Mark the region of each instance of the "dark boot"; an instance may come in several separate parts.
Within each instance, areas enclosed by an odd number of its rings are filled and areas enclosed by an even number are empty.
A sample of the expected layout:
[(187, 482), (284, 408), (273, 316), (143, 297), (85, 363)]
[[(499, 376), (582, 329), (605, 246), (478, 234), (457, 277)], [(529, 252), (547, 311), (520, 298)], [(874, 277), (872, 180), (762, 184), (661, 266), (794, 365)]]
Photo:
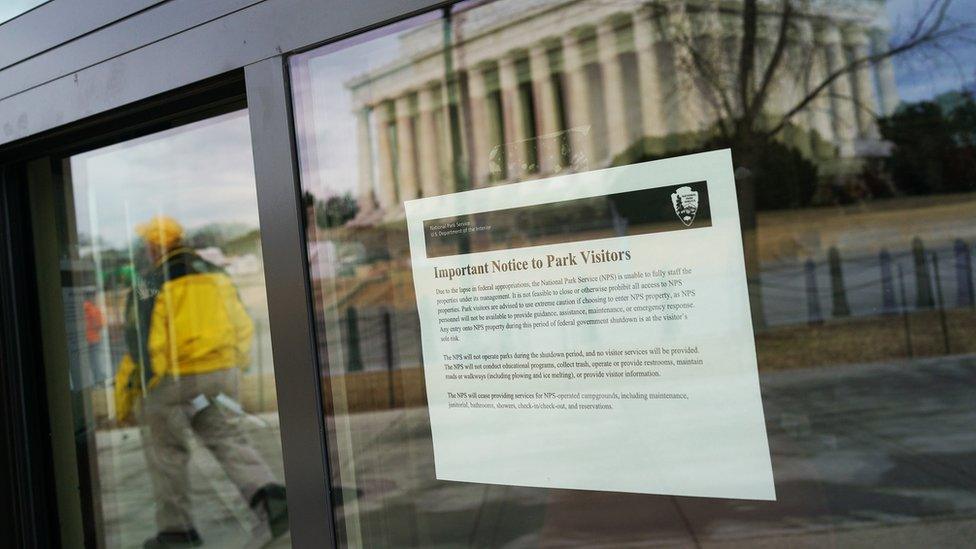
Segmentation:
[(260, 515), (266, 518), (269, 524), (273, 538), (278, 538), (287, 532), (289, 528), (288, 519), (288, 514), (285, 487), (278, 484), (268, 484), (257, 491), (250, 501), (250, 506)]
[(186, 548), (191, 547), (198, 547), (203, 545), (203, 541), (196, 530), (192, 528), (190, 530), (174, 532), (175, 531), (160, 532), (155, 537), (147, 539), (144, 543), (144, 549)]

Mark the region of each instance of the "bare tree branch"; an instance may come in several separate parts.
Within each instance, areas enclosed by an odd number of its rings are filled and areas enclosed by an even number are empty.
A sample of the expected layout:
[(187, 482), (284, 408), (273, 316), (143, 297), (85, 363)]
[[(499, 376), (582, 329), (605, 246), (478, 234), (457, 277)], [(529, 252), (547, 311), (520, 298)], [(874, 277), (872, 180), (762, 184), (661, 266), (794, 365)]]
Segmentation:
[(857, 58), (831, 72), (817, 85), (812, 89), (795, 105), (783, 115), (778, 123), (764, 133), (766, 137), (772, 137), (784, 128), (794, 116), (804, 109), (821, 93), (830, 86), (839, 78), (857, 70), (864, 66), (870, 66), (905, 52), (924, 45), (933, 44), (971, 28), (971, 25), (958, 25), (947, 28), (943, 28), (946, 13), (952, 0), (939, 0), (932, 3), (907, 39), (900, 44), (890, 48), (885, 51)]
[(916, 36), (922, 33), (925, 26), (925, 23), (934, 11), (937, 5), (942, 4), (940, 14), (943, 18), (948, 8), (948, 2), (931, 2), (917, 22), (911, 36)]
[(725, 126), (727, 120), (734, 119), (736, 114), (731, 99), (728, 95), (728, 91), (721, 80), (721, 75), (715, 68), (706, 55), (689, 43), (684, 45), (689, 52), (693, 64), (700, 74), (704, 82), (711, 88), (718, 100), (715, 105), (720, 112), (718, 118), (720, 131), (724, 137), (729, 137), (731, 130)]
[[(675, 24), (674, 20), (670, 20), (664, 15), (670, 13), (681, 17), (679, 10), (684, 10), (684, 5), (670, 5), (657, 1), (652, 4), (658, 16), (656, 18), (658, 29), (663, 35), (669, 35), (676, 53), (675, 57), (676, 69), (696, 73), (712, 94), (706, 94), (706, 100), (715, 108), (719, 132), (726, 139), (731, 137), (733, 130), (730, 124), (737, 114), (735, 109), (733, 97), (734, 92), (723, 81), (723, 76), (719, 68), (724, 64), (714, 62), (714, 58), (721, 46), (715, 47), (706, 40), (701, 43), (710, 47), (706, 52), (698, 48), (692, 30), (685, 25)], [(695, 90), (679, 90), (676, 84), (671, 93), (680, 95), (682, 91), (692, 94)], [(684, 66), (676, 66), (680, 62)]]
[(740, 103), (745, 109), (751, 102), (749, 96), (752, 86), (754, 64), (756, 49), (758, 13), (757, 0), (745, 0), (742, 12), (743, 30), (743, 35), (739, 59), (739, 89)]
[(787, 38), (793, 12), (791, 0), (783, 0), (779, 31), (773, 54), (764, 72), (762, 81), (750, 105), (745, 110), (743, 117), (749, 120), (758, 115), (767, 95), (774, 76), (783, 58), (787, 45)]
[[(780, 0), (776, 14), (779, 26), (774, 44), (768, 58), (764, 47), (763, 55), (756, 55), (760, 48), (760, 16), (770, 15), (769, 6), (761, 6), (759, 0), (742, 0), (738, 46), (731, 47), (708, 40), (695, 40), (695, 33), (683, 18), (684, 2), (674, 4), (660, 0), (654, 0), (653, 4), (660, 15), (657, 20), (662, 32), (670, 34), (675, 54), (675, 70), (695, 73), (699, 88), (716, 113), (716, 127), (723, 138), (732, 141), (751, 135), (761, 138), (772, 138), (784, 129), (800, 113), (812, 107), (815, 100), (828, 94), (837, 80), (863, 68), (915, 49), (925, 50), (924, 46), (939, 49), (948, 38), (965, 41), (964, 32), (973, 28), (974, 24), (947, 25), (947, 15), (953, 0), (930, 0), (913, 25), (910, 34), (900, 42), (883, 51), (848, 60), (838, 67), (815, 69), (822, 61), (823, 49), (811, 43), (795, 57), (790, 54), (795, 34), (801, 27), (796, 18), (814, 16), (796, 0)], [(770, 117), (767, 106), (775, 88), (790, 80), (794, 84), (786, 96), (791, 104), (782, 115)], [(856, 110), (861, 113), (866, 108), (876, 117), (863, 98)], [(677, 94), (692, 93), (697, 91), (675, 89)], [(667, 13), (676, 15), (678, 19), (668, 19)]]

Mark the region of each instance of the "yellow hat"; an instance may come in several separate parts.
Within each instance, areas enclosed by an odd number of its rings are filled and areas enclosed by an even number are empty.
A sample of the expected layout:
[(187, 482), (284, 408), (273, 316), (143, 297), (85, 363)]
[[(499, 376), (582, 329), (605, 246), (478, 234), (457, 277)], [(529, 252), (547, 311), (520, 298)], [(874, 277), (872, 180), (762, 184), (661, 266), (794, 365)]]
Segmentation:
[(156, 215), (145, 223), (141, 224), (136, 227), (136, 233), (149, 245), (165, 250), (173, 249), (182, 241), (184, 234), (183, 227), (175, 220), (170, 217), (163, 215)]

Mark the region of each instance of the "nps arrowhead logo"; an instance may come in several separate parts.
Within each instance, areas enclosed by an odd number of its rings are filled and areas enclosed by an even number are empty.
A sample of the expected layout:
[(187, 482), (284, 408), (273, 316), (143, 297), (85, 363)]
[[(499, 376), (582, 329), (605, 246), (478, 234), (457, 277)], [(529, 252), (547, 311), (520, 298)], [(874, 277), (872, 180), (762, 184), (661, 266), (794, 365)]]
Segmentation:
[(686, 186), (682, 186), (677, 189), (671, 196), (673, 206), (678, 217), (685, 226), (690, 227), (694, 221), (697, 212), (699, 203), (699, 193)]

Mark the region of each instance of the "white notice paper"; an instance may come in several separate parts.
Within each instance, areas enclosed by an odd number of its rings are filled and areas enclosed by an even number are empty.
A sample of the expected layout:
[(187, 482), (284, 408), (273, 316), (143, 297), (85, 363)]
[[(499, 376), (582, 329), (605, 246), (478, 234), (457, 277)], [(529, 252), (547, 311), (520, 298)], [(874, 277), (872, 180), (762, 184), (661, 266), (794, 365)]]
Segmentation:
[(422, 332), (422, 347), (437, 479), (524, 486), (712, 497), (775, 500), (775, 494), (761, 399), (730, 150), (724, 150), (415, 200), (405, 202), (413, 273)]

